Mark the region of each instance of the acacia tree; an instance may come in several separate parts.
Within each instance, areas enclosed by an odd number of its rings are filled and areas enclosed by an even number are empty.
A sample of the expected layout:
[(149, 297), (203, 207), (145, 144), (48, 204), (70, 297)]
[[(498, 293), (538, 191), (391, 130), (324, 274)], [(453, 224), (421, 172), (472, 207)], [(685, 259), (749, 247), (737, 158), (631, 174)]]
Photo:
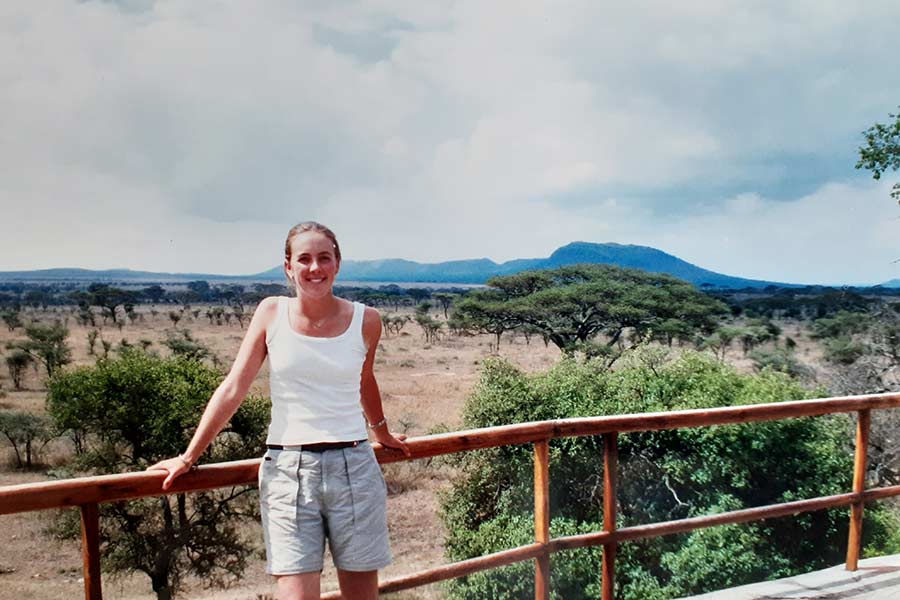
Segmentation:
[(432, 294), (432, 298), (440, 305), (443, 311), (445, 320), (449, 318), (448, 313), (450, 308), (454, 302), (459, 296), (458, 294), (439, 292)]
[(112, 319), (113, 324), (117, 324), (117, 311), (118, 307), (125, 304), (134, 302), (134, 295), (130, 292), (104, 284), (91, 284), (88, 289), (91, 304), (101, 307), (104, 318), (108, 317)]
[(0, 317), (6, 325), (10, 332), (14, 331), (17, 327), (21, 327), (22, 323), (17, 311), (9, 310), (4, 311), (0, 312)]
[(41, 450), (55, 435), (46, 416), (23, 412), (2, 411), (0, 415), (0, 432), (6, 439), (14, 451), (16, 462), (18, 468), (32, 468), (35, 454)]
[[(123, 348), (119, 359), (100, 359), (97, 364), (59, 373), (51, 380), (48, 393), (48, 410), (58, 429), (77, 436), (82, 445), (76, 464), (96, 474), (141, 470), (163, 458), (173, 456), (186, 447), (208, 399), (222, 379), (222, 373), (196, 360), (181, 357), (161, 358), (135, 348)], [(257, 510), (252, 486), (101, 505), (103, 527), (101, 533), (104, 569), (115, 571), (146, 573), (159, 600), (172, 598), (184, 573), (192, 572), (215, 584), (239, 577), (255, 545), (242, 538), (238, 524), (242, 519), (255, 519)], [(267, 400), (251, 396), (243, 404), (201, 459), (201, 463), (257, 457), (263, 450), (269, 408)]]
[[(887, 115), (894, 122), (885, 124), (877, 123), (862, 133), (866, 140), (866, 145), (859, 147), (859, 159), (856, 165), (857, 169), (866, 169), (871, 171), (874, 179), (879, 180), (883, 174), (889, 170), (896, 171), (900, 168), (900, 113)], [(892, 188), (891, 196), (900, 202), (900, 183), (895, 183)]]
[(140, 294), (147, 298), (151, 303), (156, 304), (162, 301), (167, 292), (159, 285), (153, 285), (148, 287), (147, 287), (140, 291)]
[(491, 289), (474, 291), (457, 305), (456, 312), (474, 323), (483, 331), (491, 330), (499, 338), (503, 331), (523, 326), (530, 326), (567, 353), (583, 347), (599, 336), (605, 336), (603, 345), (611, 351), (628, 331), (633, 345), (643, 339), (676, 329), (686, 331), (708, 331), (714, 328), (718, 317), (728, 311), (723, 303), (699, 291), (690, 284), (671, 276), (606, 265), (585, 264), (561, 267), (553, 270), (532, 271), (492, 278), (487, 282)]
[(507, 296), (498, 290), (488, 289), (474, 291), (467, 295), (465, 299), (457, 305), (449, 321), (453, 324), (454, 329), (461, 330), (471, 330), (496, 336), (493, 346), (499, 351), (501, 337), (503, 333), (520, 325), (519, 321), (506, 309)]
[(15, 349), (5, 359), (15, 390), (21, 390), (24, 376), (26, 370), (34, 361), (33, 356), (21, 349)]
[(71, 362), (71, 349), (66, 342), (69, 330), (57, 320), (54, 324), (48, 325), (36, 323), (26, 326), (24, 331), (29, 339), (16, 341), (9, 343), (10, 348), (20, 350), (27, 353), (44, 365), (48, 377), (52, 377), (58, 368)]

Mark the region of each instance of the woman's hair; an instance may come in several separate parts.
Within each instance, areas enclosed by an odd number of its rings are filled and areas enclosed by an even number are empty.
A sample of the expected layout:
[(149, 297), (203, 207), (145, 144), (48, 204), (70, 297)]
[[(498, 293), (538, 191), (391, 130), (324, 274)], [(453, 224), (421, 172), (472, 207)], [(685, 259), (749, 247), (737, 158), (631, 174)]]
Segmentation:
[(307, 221), (298, 224), (291, 228), (287, 236), (285, 244), (285, 259), (289, 261), (291, 257), (291, 244), (294, 238), (301, 233), (309, 231), (313, 231), (321, 233), (327, 237), (332, 242), (334, 250), (335, 258), (339, 264), (341, 260), (341, 253), (338, 241), (333, 231), (324, 225), (314, 221)]

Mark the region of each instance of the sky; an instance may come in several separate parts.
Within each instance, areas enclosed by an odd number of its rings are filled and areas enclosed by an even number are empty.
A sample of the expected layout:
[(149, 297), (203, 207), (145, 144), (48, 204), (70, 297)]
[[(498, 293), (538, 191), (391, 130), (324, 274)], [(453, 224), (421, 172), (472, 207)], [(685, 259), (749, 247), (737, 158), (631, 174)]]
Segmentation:
[(403, 258), (425, 262), (486, 257), (497, 261), (544, 256), (572, 240), (649, 245), (708, 269), (736, 276), (798, 283), (875, 284), (900, 276), (900, 207), (889, 196), (896, 172), (876, 181), (854, 168), (863, 130), (898, 110), (900, 79), (890, 75), (900, 52), (900, 4), (893, 0), (610, 2), (594, 0), (516, 1), (172, 0), (3, 0), (0, 4), (0, 270), (72, 267), (233, 274), (254, 274), (281, 263), (285, 233), (296, 221), (319, 220), (337, 232), (345, 259)]

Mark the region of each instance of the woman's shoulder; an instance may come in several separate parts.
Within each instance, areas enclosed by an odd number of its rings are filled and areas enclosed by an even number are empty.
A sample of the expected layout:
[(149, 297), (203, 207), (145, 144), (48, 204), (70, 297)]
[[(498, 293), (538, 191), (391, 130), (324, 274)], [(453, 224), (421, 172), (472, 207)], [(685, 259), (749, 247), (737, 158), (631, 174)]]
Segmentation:
[(380, 337), (382, 330), (382, 323), (379, 311), (372, 307), (363, 305), (363, 317), (362, 328), (363, 336), (366, 341), (367, 347), (373, 339), (375, 342)]
[(254, 317), (262, 321), (262, 325), (268, 325), (275, 319), (282, 297), (278, 296), (271, 296), (263, 299), (259, 302), (255, 310)]

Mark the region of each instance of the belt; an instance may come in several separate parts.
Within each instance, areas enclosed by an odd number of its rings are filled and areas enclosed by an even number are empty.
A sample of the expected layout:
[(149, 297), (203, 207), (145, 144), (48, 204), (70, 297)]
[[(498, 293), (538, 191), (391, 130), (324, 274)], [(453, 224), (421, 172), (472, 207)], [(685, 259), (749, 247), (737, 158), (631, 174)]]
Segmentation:
[(279, 450), (290, 449), (288, 450), (305, 451), (319, 453), (329, 450), (343, 449), (357, 446), (367, 440), (355, 440), (357, 441), (335, 442), (326, 442), (310, 444), (294, 445), (267, 444), (267, 448), (272, 449)]

